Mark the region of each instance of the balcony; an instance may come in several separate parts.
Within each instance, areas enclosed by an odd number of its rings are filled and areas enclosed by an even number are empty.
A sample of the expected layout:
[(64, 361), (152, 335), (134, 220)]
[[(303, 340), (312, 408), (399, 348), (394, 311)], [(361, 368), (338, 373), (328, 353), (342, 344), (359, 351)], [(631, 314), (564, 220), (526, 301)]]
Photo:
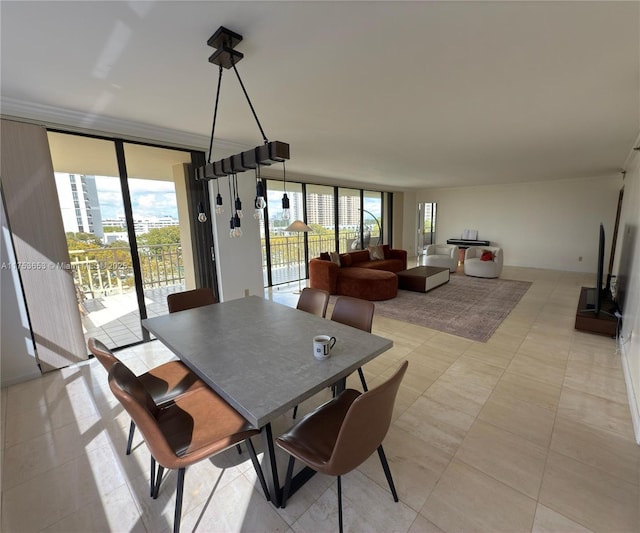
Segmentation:
[[(143, 340), (130, 251), (129, 247), (111, 247), (89, 250), (70, 250), (70, 259), (85, 338), (95, 337), (111, 347), (126, 346)], [(185, 289), (184, 264), (180, 244), (139, 246), (145, 306), (148, 318), (168, 313), (166, 302), (167, 295)], [(296, 235), (271, 237), (272, 279), (273, 285), (295, 282), (306, 274), (304, 260), (304, 240)], [(335, 241), (332, 233), (327, 235), (310, 233), (308, 237), (309, 258), (318, 257), (322, 252), (335, 250)], [(340, 232), (340, 249), (349, 251), (359, 248), (359, 235), (353, 231)], [(265, 239), (261, 239), (264, 286), (268, 286)], [(377, 243), (377, 235), (365, 239), (365, 248), (369, 240)], [(300, 244), (300, 264), (298, 260), (298, 248)]]
[[(302, 236), (295, 235), (279, 236), (270, 236), (271, 265), (272, 273), (272, 284), (277, 285), (299, 280), (298, 267), (300, 267), (300, 276), (304, 278), (305, 274), (304, 253), (304, 240)], [(324, 234), (308, 233), (309, 259), (319, 257), (322, 252), (335, 251), (335, 239), (333, 234)], [(339, 235), (339, 249), (351, 251), (360, 249), (358, 232), (352, 231), (342, 231)], [(267, 255), (265, 238), (261, 239), (263, 280), (266, 288), (268, 284), (267, 269)], [(364, 241), (365, 249), (372, 243), (377, 243), (379, 234), (373, 235), (366, 230)], [(300, 246), (300, 256), (298, 256), (298, 246)]]
[[(130, 251), (129, 247), (110, 247), (108, 248), (69, 251), (72, 270), (85, 338), (95, 337), (111, 347), (127, 345), (143, 340)], [(167, 314), (166, 296), (173, 292), (184, 290), (184, 266), (180, 244), (142, 246), (138, 249), (141, 266), (144, 299), (148, 317)]]

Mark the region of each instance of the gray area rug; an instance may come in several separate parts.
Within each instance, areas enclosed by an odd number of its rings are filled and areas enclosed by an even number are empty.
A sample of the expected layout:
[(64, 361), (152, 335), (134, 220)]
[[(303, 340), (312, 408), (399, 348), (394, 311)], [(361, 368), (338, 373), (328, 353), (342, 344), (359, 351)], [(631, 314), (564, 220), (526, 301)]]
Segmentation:
[(396, 298), (391, 300), (375, 302), (375, 314), (382, 316), (422, 326), (481, 342), (486, 342), (523, 296), (530, 286), (531, 282), (500, 279), (487, 279), (470, 277), (462, 274), (452, 274), (449, 282), (426, 293), (399, 290)]

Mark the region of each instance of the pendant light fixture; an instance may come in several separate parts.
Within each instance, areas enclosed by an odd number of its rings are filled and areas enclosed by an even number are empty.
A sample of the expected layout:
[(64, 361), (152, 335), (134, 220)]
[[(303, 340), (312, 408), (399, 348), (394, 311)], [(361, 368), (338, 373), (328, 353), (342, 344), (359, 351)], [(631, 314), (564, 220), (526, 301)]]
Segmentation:
[(219, 184), (217, 180), (216, 181), (217, 192), (216, 199), (216, 206), (215, 211), (217, 215), (223, 214), (224, 213), (223, 200), (221, 194), (220, 195)]
[(287, 195), (286, 190), (286, 172), (285, 163), (286, 162), (282, 161), (283, 167), (283, 185), (284, 193), (282, 199), (282, 220), (290, 220), (290, 201)]
[[(255, 169), (256, 175), (256, 197), (254, 203), (254, 218), (261, 219), (266, 206), (265, 195), (265, 185), (260, 176), (260, 166), (283, 162), (289, 159), (289, 144), (278, 141), (269, 141), (266, 136), (236, 67), (237, 63), (243, 59), (243, 54), (234, 48), (243, 40), (242, 36), (222, 26), (208, 39), (207, 44), (216, 50), (209, 58), (209, 62), (219, 66), (218, 81), (207, 164), (195, 169), (195, 180), (210, 180), (233, 176), (235, 196), (230, 196), (230, 205), (232, 212), (230, 223), (230, 232), (237, 236), (241, 235), (240, 220), (243, 215), (241, 201), (238, 194), (237, 173)], [(249, 150), (218, 161), (212, 161), (213, 147), (223, 69), (233, 69), (262, 136), (264, 144)], [(215, 214), (222, 214), (224, 210), (222, 197), (217, 187)], [(289, 201), (285, 190), (283, 201), (283, 219), (289, 220)]]
[(255, 170), (256, 182), (256, 197), (254, 203), (255, 210), (254, 211), (254, 218), (257, 220), (261, 220), (263, 217), (263, 211), (266, 206), (264, 187), (264, 184), (260, 176), (260, 167), (258, 164)]

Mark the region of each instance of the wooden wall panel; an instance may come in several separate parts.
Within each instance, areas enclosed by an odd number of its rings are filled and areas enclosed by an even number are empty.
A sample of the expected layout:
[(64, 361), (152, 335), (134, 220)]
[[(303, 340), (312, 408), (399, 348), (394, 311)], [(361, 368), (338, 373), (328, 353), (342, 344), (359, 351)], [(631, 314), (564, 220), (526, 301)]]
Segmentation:
[(87, 358), (87, 354), (71, 270), (64, 267), (70, 263), (55, 183), (46, 130), (41, 126), (11, 121), (1, 120), (0, 143), (1, 151), (0, 169), (7, 210), (7, 216), (11, 229), (24, 292), (36, 347), (37, 356), (43, 372), (63, 367)]

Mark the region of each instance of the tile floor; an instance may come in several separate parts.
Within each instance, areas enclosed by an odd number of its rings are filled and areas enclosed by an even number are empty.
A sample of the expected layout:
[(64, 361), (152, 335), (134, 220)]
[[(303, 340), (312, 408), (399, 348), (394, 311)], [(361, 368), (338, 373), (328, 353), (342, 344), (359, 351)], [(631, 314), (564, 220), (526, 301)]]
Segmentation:
[[(400, 503), (393, 502), (376, 456), (343, 479), (345, 531), (358, 532), (604, 532), (640, 532), (640, 447), (635, 444), (620, 359), (614, 340), (573, 330), (574, 314), (580, 286), (591, 283), (588, 276), (545, 270), (506, 268), (502, 277), (534, 281), (529, 291), (486, 344), (379, 317), (374, 320), (374, 333), (394, 339), (394, 347), (364, 367), (370, 385), (389, 376), (400, 360), (409, 359), (409, 369), (397, 398), (393, 423), (384, 444), (400, 497)], [(104, 370), (93, 360), (2, 390), (2, 515), (0, 529), (5, 532), (171, 531), (176, 473), (168, 474), (158, 500), (149, 499), (147, 482), (149, 455), (137, 432), (132, 456), (123, 455), (129, 420), (108, 389)], [(235, 531), (312, 532), (337, 531), (335, 480), (318, 475), (291, 499), (286, 509), (275, 509), (263, 498), (246, 452), (241, 457), (234, 449), (187, 469), (182, 531), (230, 532)], [(141, 372), (173, 356), (157, 341), (118, 353), (135, 372)], [(274, 300), (293, 305), (298, 297), (285, 289), (272, 291)], [(288, 414), (275, 423), (274, 432), (283, 431), (292, 423)], [(315, 397), (300, 408), (306, 411), (325, 398)], [(280, 464), (283, 476), (286, 460), (282, 454)]]

